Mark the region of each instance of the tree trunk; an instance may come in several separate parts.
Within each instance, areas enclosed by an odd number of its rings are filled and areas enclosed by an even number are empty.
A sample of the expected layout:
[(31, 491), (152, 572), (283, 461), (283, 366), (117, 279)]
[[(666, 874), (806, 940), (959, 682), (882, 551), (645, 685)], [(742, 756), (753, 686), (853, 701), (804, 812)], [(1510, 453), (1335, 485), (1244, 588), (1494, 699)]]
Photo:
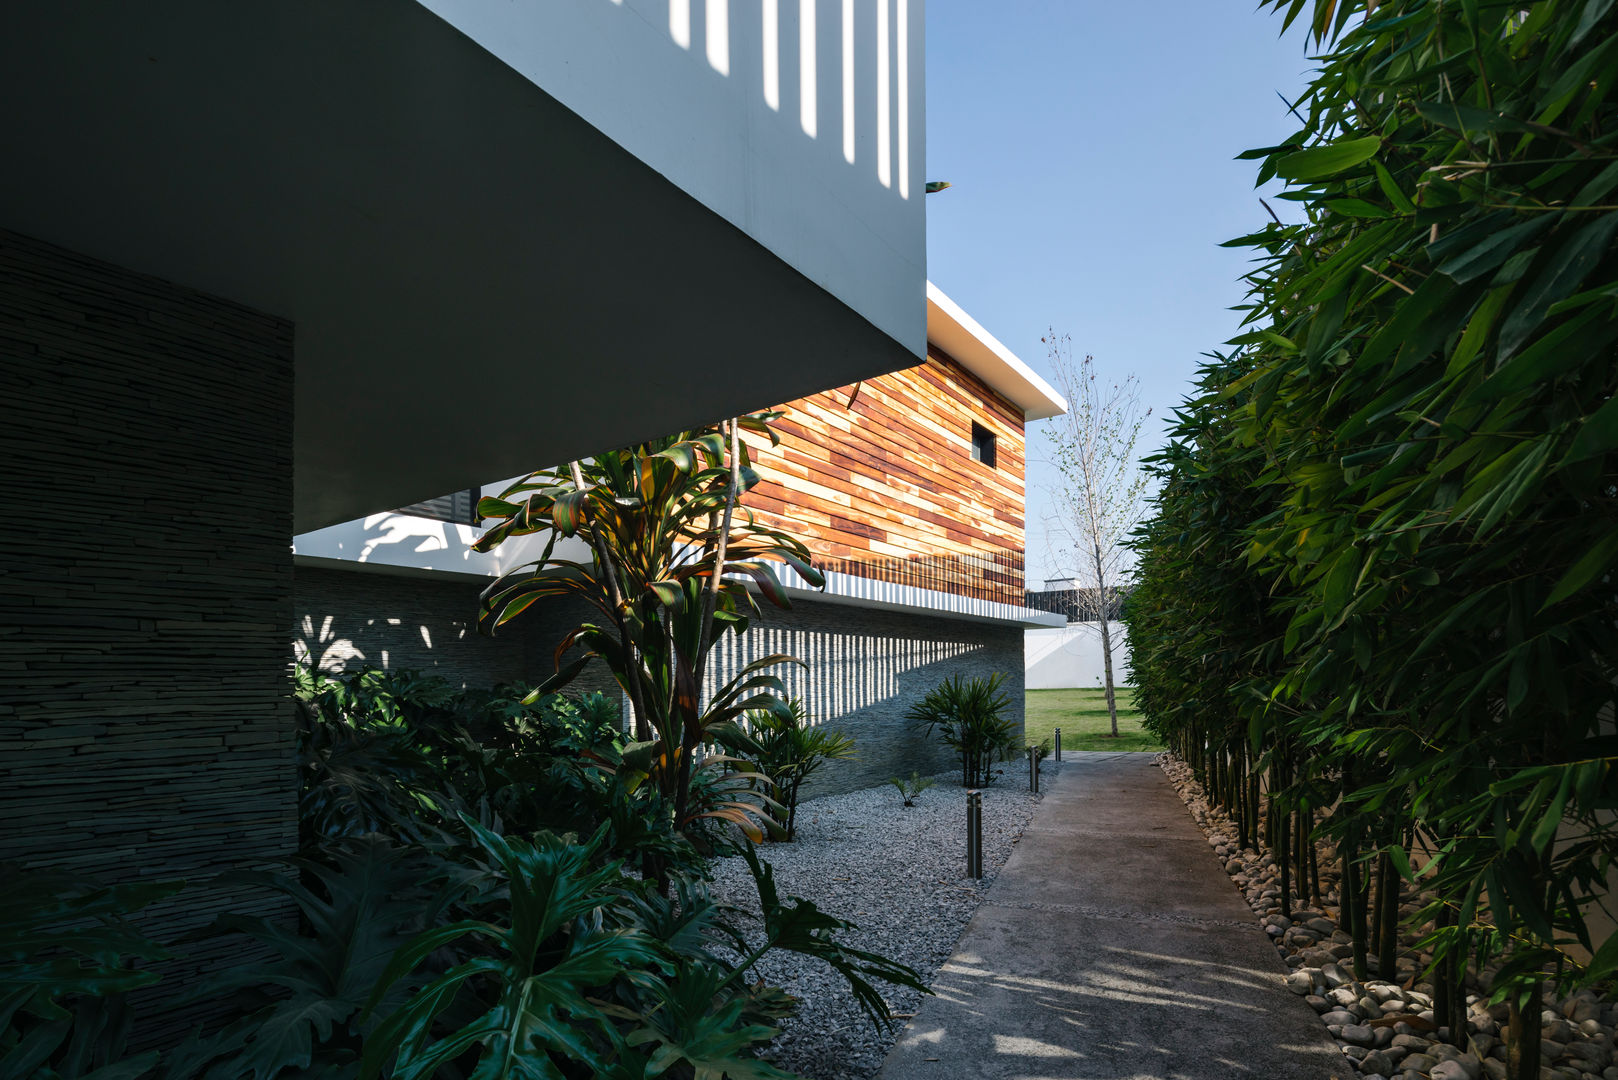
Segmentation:
[(1392, 981), (1396, 978), (1400, 917), (1399, 905), (1402, 879), (1395, 869), (1390, 856), (1384, 852), (1381, 858), (1381, 870), (1378, 900), (1381, 909), (1379, 920), (1380, 937), (1378, 966), (1383, 979)]
[(1115, 738), (1119, 736), (1111, 648), (1109, 592), (1104, 575), (1101, 545), (1097, 542), (1093, 549), (1098, 596), (1100, 604), (1099, 617), (1103, 657), (1105, 697), (1110, 719), (1111, 737)]

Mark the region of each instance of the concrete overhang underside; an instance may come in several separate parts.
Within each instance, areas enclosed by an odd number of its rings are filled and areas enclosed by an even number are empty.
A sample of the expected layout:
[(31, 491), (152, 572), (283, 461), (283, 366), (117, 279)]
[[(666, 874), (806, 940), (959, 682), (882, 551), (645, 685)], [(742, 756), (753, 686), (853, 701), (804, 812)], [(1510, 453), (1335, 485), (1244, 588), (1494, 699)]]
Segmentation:
[(4, 87), (6, 168), (0, 171), (0, 226), (293, 320), (295, 327), (295, 529), (301, 532), (918, 363), (925, 346), (925, 280), (917, 275), (914, 341), (897, 342), (413, 0), (165, 0), (155, 3), (12, 4), (0, 19), (0, 87)]

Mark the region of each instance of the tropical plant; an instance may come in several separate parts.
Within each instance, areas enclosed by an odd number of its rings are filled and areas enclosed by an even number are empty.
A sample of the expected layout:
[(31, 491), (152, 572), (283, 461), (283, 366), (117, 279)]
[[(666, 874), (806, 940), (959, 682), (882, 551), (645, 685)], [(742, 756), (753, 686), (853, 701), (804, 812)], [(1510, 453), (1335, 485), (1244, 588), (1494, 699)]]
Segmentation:
[(436, 843), (464, 811), (524, 832), (547, 826), (593, 830), (605, 809), (579, 797), (608, 792), (587, 778), (592, 769), (615, 769), (622, 749), (615, 702), (596, 691), (571, 699), (559, 694), (534, 695), (527, 687), (504, 685), (488, 690), (452, 688), (441, 678), (370, 668), (332, 677), (301, 666), (296, 673), (301, 773), (300, 822), (306, 852), (346, 837), (380, 833), (417, 843)]
[(1191, 763), (1216, 803), (1231, 808), (1247, 838), (1265, 833), (1282, 869), (1282, 901), (1319, 890), (1312, 858), (1319, 836), (1335, 838), (1343, 871), (1342, 906), (1359, 974), (1396, 963), (1401, 885), (1416, 881), (1427, 894), (1438, 1023), (1459, 1031), (1468, 979), (1478, 975), (1510, 1010), (1507, 1064), (1512, 1080), (1537, 1076), (1541, 988), (1598, 983), (1618, 972), (1618, 939), (1599, 937), (1590, 918), (1618, 843), (1614, 833), (1613, 656), (1618, 654), (1618, 363), (1618, 216), (1611, 134), (1617, 124), (1618, 12), (1610, 3), (1440, 4), (1424, 0), (1276, 0), (1288, 23), (1306, 13), (1325, 52), (1317, 78), (1294, 108), (1302, 130), (1277, 145), (1255, 150), (1260, 180), (1281, 177), (1302, 214), (1232, 242), (1257, 251), (1246, 333), (1208, 367), (1157, 464), (1165, 481), (1155, 520), (1141, 531), (1140, 581), (1128, 615), (1141, 703), (1151, 727)]
[(156, 961), (170, 958), (170, 951), (145, 935), (129, 921), (140, 910), (181, 890), (183, 882), (149, 882), (102, 885), (65, 873), (27, 869), (15, 863), (0, 863), (0, 879), (7, 883), (0, 893), (0, 1075), (41, 1080), (137, 1080), (157, 1067), (158, 1052), (124, 1056), (130, 1017), (124, 994), (159, 982), (158, 972), (130, 967), (132, 960)]
[(771, 948), (779, 948), (820, 959), (845, 979), (856, 1001), (874, 1025), (879, 1028), (892, 1022), (892, 1014), (884, 998), (871, 983), (873, 979), (931, 994), (915, 970), (872, 952), (855, 949), (836, 942), (835, 931), (855, 928), (854, 924), (836, 918), (818, 909), (812, 902), (799, 898), (781, 899), (773, 881), (773, 867), (759, 859), (752, 847), (742, 852), (756, 883), (765, 938), (743, 961), (732, 978), (737, 978)]
[[(360, 1077), (426, 1078), (451, 1065), (474, 1076), (583, 1077), (709, 1076), (759, 1080), (791, 1076), (753, 1057), (777, 1033), (772, 1021), (791, 1013), (789, 998), (745, 976), (771, 948), (792, 949), (821, 959), (842, 975), (875, 1023), (892, 1019), (872, 979), (923, 989), (916, 972), (874, 954), (840, 945), (833, 934), (851, 925), (822, 913), (810, 902), (778, 897), (770, 869), (749, 850), (744, 853), (760, 892), (764, 940), (755, 947), (730, 925), (696, 878), (674, 876), (667, 897), (652, 882), (626, 877), (623, 860), (607, 858), (605, 826), (582, 844), (542, 831), (531, 840), (503, 837), (468, 821), (474, 845), (488, 862), (488, 872), (463, 879), (468, 917), (424, 931), (399, 950), (377, 980), (366, 1022), (375, 1024), (364, 1046)], [(414, 977), (419, 985), (397, 1009), (384, 1006), (402, 980)], [(724, 945), (740, 962), (723, 960), (713, 945)]]
[(785, 811), (785, 822), (769, 830), (771, 836), (790, 842), (794, 838), (796, 811), (803, 782), (828, 761), (854, 758), (854, 740), (844, 733), (809, 725), (807, 711), (801, 698), (792, 697), (783, 712), (753, 711), (745, 715), (748, 731), (758, 748), (752, 760), (773, 785), (773, 797)]
[(323, 859), (295, 859), (291, 867), (297, 874), (242, 871), (224, 879), (235, 884), (253, 884), (291, 899), (299, 914), (298, 924), (232, 913), (220, 916), (205, 936), (242, 935), (255, 946), (245, 951), (253, 958), (198, 983), (191, 1000), (235, 999), (237, 1019), (206, 1035), (200, 1033), (174, 1051), (164, 1069), (164, 1080), (206, 1075), (212, 1077), (338, 1076), (354, 1074), (367, 1030), (360, 1018), (381, 975), (398, 949), (435, 918), (431, 882), (449, 869), (420, 850), (412, 851), (374, 834), (340, 840), (324, 848)]
[[(559, 1063), (591, 1065), (612, 1061), (621, 1039), (609, 1016), (589, 998), (627, 970), (653, 969), (659, 957), (658, 942), (636, 929), (606, 925), (600, 912), (621, 900), (622, 862), (597, 863), (605, 830), (581, 846), (542, 831), (530, 841), (502, 837), (473, 823), (468, 825), (477, 843), (499, 864), (509, 907), (497, 920), (470, 918), (425, 930), (397, 952), (375, 982), (366, 1016), (379, 1010), (402, 979), (413, 974), (433, 954), (469, 937), (478, 945), (464, 960), (428, 980), (398, 1008), (384, 1011), (364, 1047), (360, 1077), (377, 1077), (391, 1061), (391, 1075), (399, 1080), (428, 1077), (466, 1056), (475, 1075), (553, 1077), (566, 1075)], [(465, 1016), (453, 1015), (458, 1002), (464, 1004)]]
[(986, 677), (965, 678), (958, 674), (947, 679), (906, 712), (906, 718), (925, 727), (928, 735), (935, 733), (960, 757), (964, 786), (987, 786), (993, 782), (993, 763), (1007, 760), (1019, 750), (1021, 741), (1020, 725), (1005, 713), (1011, 701), (1001, 689), (1005, 676), (998, 672)]
[(898, 777), (891, 777), (888, 782), (896, 788), (901, 797), (903, 807), (914, 807), (916, 799), (925, 791), (934, 785), (935, 781), (929, 777), (922, 777), (918, 771), (913, 771), (909, 779), (905, 780)]
[[(740, 435), (743, 428), (778, 441), (768, 422), (779, 414), (761, 413), (595, 456), (589, 460), (531, 474), (496, 498), (481, 499), (478, 513), (493, 524), (474, 546), (491, 551), (509, 537), (544, 532), (549, 536), (540, 558), (499, 578), (483, 594), (479, 627), (489, 633), (545, 597), (581, 598), (597, 615), (568, 632), (557, 650), (558, 673), (543, 689), (560, 689), (596, 658), (607, 665), (630, 702), (638, 746), (623, 758), (661, 791), (680, 829), (704, 818), (730, 821), (757, 837), (759, 806), (739, 799), (693, 805), (693, 775), (700, 767), (723, 768), (727, 754), (710, 754), (699, 763), (699, 751), (712, 748), (745, 753), (756, 749), (735, 720), (749, 710), (785, 710), (783, 686), (768, 669), (796, 660), (780, 654), (759, 658), (703, 699), (709, 656), (720, 634), (745, 632), (757, 608), (747, 586), (753, 583), (770, 602), (788, 606), (772, 566), (783, 562), (815, 586), (822, 582), (802, 542), (758, 522), (740, 500), (759, 480)], [(587, 562), (558, 554), (557, 542), (575, 536), (589, 545)], [(564, 656), (577, 647), (583, 656), (564, 664)]]

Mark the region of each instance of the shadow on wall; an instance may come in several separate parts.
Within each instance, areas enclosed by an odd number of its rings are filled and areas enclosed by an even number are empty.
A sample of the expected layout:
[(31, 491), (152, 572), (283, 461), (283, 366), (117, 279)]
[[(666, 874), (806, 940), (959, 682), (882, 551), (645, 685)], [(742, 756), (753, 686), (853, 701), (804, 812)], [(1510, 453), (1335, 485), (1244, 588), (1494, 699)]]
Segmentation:
[(949, 676), (984, 677), (999, 671), (1007, 676), (1006, 691), (1014, 718), (1020, 723), (1023, 711), (1023, 628), (842, 605), (795, 601), (791, 611), (769, 613), (740, 640), (727, 636), (716, 649), (713, 686), (729, 679), (750, 659), (778, 653), (800, 657), (808, 666), (787, 665), (777, 669), (789, 695), (803, 697), (811, 725), (826, 725), (855, 739), (855, 759), (826, 767), (809, 782), (805, 796), (825, 795), (881, 784), (892, 776), (953, 771), (956, 759), (937, 738), (928, 738), (904, 714)]
[[(423, 666), (418, 663), (397, 663), (395, 657), (407, 652), (414, 659), (421, 655), (412, 636), (419, 638), (419, 650), (430, 651), (434, 648), (431, 628), (424, 624), (410, 623), (395, 617), (365, 619), (361, 625), (357, 619), (350, 619), (339, 629), (336, 615), (327, 614), (322, 617), (317, 628), (314, 616), (303, 615), (299, 635), (293, 642), (294, 657), (298, 663), (312, 665), (322, 672), (339, 673), (370, 666), (388, 669)], [(464, 638), (467, 631), (464, 625), (457, 629), (457, 638)], [(399, 648), (401, 641), (413, 646), (406, 651)], [(428, 660), (427, 668), (436, 667), (436, 660)]]
[[(676, 109), (693, 105), (725, 120), (739, 113), (751, 135), (771, 147), (808, 140), (818, 169), (847, 171), (866, 184), (908, 200), (916, 191), (912, 179), (912, 105), (920, 102), (923, 55), (912, 34), (921, 30), (920, 3), (904, 0), (611, 0), (562, 6), (540, 21), (520, 4), (513, 13), (501, 5), (472, 5), (460, 0), (426, 0), (426, 4), (520, 71), (527, 72), (564, 102), (663, 172), (668, 172), (666, 132), (683, 130), (670, 122)], [(640, 123), (624, 124), (615, 108), (638, 87), (623, 68), (626, 55), (641, 80), (664, 89), (655, 101), (639, 101)], [(552, 52), (566, 41), (571, 61), (564, 66)], [(606, 44), (618, 51), (611, 56), (595, 51)]]
[(784, 683), (789, 697), (802, 697), (807, 707), (811, 726), (846, 718), (889, 701), (902, 700), (904, 709), (962, 666), (975, 669), (980, 663), (952, 663), (983, 649), (983, 645), (968, 641), (850, 635), (847, 631), (810, 629), (755, 624), (742, 640), (728, 634), (715, 649), (715, 679), (726, 682), (749, 660), (778, 652), (804, 659), (807, 666), (783, 665), (773, 671)]
[(528, 628), (515, 627), (492, 638), (481, 635), (476, 626), (479, 583), (463, 579), (446, 581), (362, 571), (339, 570), (299, 566), (294, 573), (295, 620), (291, 642), (294, 658), (331, 674), (371, 666), (393, 670), (408, 669), (439, 675), (460, 686), (484, 686), (527, 679), (536, 658), (529, 644), (534, 635)]

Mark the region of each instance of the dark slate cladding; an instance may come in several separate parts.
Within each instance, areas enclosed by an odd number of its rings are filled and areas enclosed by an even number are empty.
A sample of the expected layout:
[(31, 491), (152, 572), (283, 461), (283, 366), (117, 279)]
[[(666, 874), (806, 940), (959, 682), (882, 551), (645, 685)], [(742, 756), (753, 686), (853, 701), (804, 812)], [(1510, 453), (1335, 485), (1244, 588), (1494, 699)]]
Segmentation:
[[(970, 677), (1002, 672), (1013, 715), (1021, 722), (1024, 705), (1024, 628), (934, 616), (920, 610), (890, 611), (800, 599), (784, 611), (762, 603), (762, 614), (741, 639), (727, 634), (715, 650), (708, 685), (719, 686), (749, 661), (775, 652), (798, 656), (807, 665), (776, 668), (791, 694), (803, 696), (813, 723), (835, 726), (856, 738), (857, 760), (827, 764), (805, 789), (805, 795), (824, 795), (881, 784), (891, 776), (950, 771), (956, 760), (936, 739), (927, 740), (903, 713), (946, 678), (957, 673)], [(476, 597), (482, 582), (440, 575), (408, 576), (375, 571), (299, 566), (296, 571), (296, 620), (292, 647), (330, 670), (353, 670), (369, 665), (436, 673), (459, 685), (481, 687), (514, 680), (537, 682), (553, 673), (556, 642), (591, 611), (581, 603), (547, 601), (531, 607), (490, 639), (475, 632)], [(619, 693), (605, 667), (597, 661), (570, 689)]]
[[(294, 572), (293, 655), (330, 672), (353, 671), (368, 666), (438, 675), (457, 686), (484, 688), (505, 682), (539, 683), (555, 673), (554, 648), (571, 628), (591, 615), (586, 605), (551, 601), (529, 609), (490, 637), (477, 630), (479, 592), (490, 580), (442, 574), (406, 575), (375, 570), (298, 565)], [(606, 667), (598, 662), (589, 666), (568, 691), (598, 690), (617, 695), (617, 687)]]
[[(268, 864), (296, 847), (296, 787), (285, 631), (291, 616), (292, 325), (284, 320), (0, 230), (0, 502), (6, 532), (0, 589), (0, 858), (118, 880), (183, 878), (194, 884), (181, 899), (153, 907), (141, 925), (169, 940), (225, 911), (280, 915), (285, 906), (262, 890), (205, 885), (222, 870)], [(192, 945), (156, 995), (171, 996), (196, 973), (240, 956), (238, 944)], [(146, 1041), (162, 1040), (161, 1024), (145, 1027)]]
[(805, 666), (785, 665), (777, 669), (789, 694), (803, 697), (811, 722), (844, 731), (855, 739), (855, 760), (827, 764), (805, 785), (805, 797), (834, 794), (882, 784), (891, 777), (952, 771), (959, 762), (935, 737), (929, 739), (903, 714), (943, 680), (957, 674), (967, 678), (1003, 674), (1010, 713), (1021, 727), (1024, 716), (1024, 629), (1020, 626), (935, 616), (920, 610), (883, 610), (811, 600), (795, 600), (790, 611), (767, 606), (744, 637), (726, 636), (717, 647), (713, 679), (726, 680), (750, 660), (778, 652), (805, 660)]

